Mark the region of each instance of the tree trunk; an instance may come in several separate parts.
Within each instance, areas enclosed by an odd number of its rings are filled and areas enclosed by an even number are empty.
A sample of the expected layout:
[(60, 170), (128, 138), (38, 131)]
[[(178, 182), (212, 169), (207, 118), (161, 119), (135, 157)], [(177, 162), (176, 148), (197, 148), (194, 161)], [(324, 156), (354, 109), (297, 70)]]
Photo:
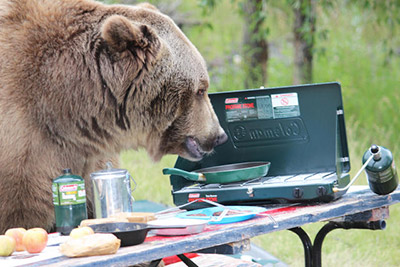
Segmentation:
[(263, 0), (248, 0), (243, 3), (244, 28), (243, 47), (244, 70), (246, 74), (244, 84), (246, 88), (257, 88), (261, 86), (265, 86), (267, 81), (268, 46), (267, 39), (262, 27), (265, 20), (265, 17), (263, 13)]
[(315, 0), (299, 0), (299, 4), (294, 9), (294, 16), (295, 14), (294, 23), (294, 63), (293, 84), (297, 84), (312, 83), (313, 49), (314, 45), (315, 23), (316, 19), (315, 4)]

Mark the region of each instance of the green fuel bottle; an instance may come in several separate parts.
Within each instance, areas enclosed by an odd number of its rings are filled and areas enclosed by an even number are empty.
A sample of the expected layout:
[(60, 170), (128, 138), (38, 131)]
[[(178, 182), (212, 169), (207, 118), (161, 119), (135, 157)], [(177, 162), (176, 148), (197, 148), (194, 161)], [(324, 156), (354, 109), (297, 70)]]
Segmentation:
[(393, 156), (390, 150), (381, 146), (373, 145), (365, 152), (362, 160), (363, 164), (368, 161), (371, 156), (372, 158), (367, 165), (365, 169), (369, 184), (370, 189), (375, 193), (380, 195), (384, 195), (388, 194), (392, 192), (397, 188), (398, 184), (398, 177), (393, 158)]
[(64, 169), (62, 175), (53, 180), (52, 188), (53, 194), (53, 202), (55, 211), (56, 225), (56, 231), (61, 233), (63, 235), (68, 235), (71, 231), (79, 225), (82, 220), (87, 219), (86, 199), (85, 184), (84, 180), (79, 176), (71, 174), (71, 169)]

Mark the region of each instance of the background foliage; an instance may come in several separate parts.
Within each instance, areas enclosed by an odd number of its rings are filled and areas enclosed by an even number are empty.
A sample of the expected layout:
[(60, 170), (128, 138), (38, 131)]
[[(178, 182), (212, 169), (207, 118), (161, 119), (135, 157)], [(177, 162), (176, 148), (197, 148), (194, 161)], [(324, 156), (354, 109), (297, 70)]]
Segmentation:
[[(393, 152), (395, 160), (400, 164), (400, 144), (399, 140), (400, 122), (399, 113), (400, 96), (399, 92), (400, 74), (399, 1), (348, 0), (344, 1), (334, 1), (322, 0), (316, 2), (316, 29), (314, 38), (312, 79), (313, 83), (336, 81), (341, 83), (342, 89), (351, 162), (352, 166), (351, 175), (355, 174), (361, 166), (361, 158), (366, 149), (373, 143), (387, 147)], [(177, 20), (185, 33), (197, 47), (208, 63), (211, 81), (210, 92), (246, 89), (245, 85), (247, 62), (243, 58), (243, 17), (240, 11), (240, 5), (243, 1), (226, 0), (176, 1), (150, 1)], [(391, 208), (391, 215), (387, 222), (387, 229), (383, 231), (355, 230), (336, 230), (329, 234), (324, 242), (322, 261), (324, 266), (399, 266), (397, 253), (400, 249), (400, 207), (396, 205)], [(292, 85), (293, 81), (294, 62), (293, 33), (293, 6), (297, 1), (266, 1), (263, 30), (268, 42), (269, 55), (266, 84), (258, 84), (268, 87)], [(127, 151), (122, 154), (122, 166), (130, 171), (138, 183), (134, 196), (138, 199), (146, 199), (173, 205), (168, 177), (161, 175), (162, 168), (174, 166), (176, 156), (166, 156), (160, 163), (152, 163), (146, 156), (144, 151)], [(302, 246), (297, 236), (287, 230), (255, 238), (255, 242), (291, 266), (304, 266)], [(313, 239), (323, 223), (304, 226)], [(366, 184), (362, 176), (357, 183)], [(133, 1), (106, 1), (111, 2), (127, 3)]]

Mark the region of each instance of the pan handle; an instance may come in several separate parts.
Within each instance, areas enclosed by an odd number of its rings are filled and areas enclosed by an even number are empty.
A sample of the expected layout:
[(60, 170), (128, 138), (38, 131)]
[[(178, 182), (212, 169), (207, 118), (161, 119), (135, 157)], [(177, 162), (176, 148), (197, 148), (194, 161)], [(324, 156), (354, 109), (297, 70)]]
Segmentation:
[(164, 168), (163, 170), (163, 174), (166, 175), (178, 175), (183, 177), (187, 179), (188, 180), (195, 181), (199, 181), (203, 182), (206, 181), (206, 177), (202, 173), (190, 172), (175, 168)]

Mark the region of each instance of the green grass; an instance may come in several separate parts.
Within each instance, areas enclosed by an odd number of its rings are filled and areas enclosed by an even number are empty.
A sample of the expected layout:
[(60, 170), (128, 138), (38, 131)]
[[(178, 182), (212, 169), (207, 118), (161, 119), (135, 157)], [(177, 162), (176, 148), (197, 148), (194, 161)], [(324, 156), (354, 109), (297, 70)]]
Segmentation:
[[(385, 55), (382, 39), (386, 38), (388, 30), (383, 26), (375, 24), (371, 16), (355, 7), (349, 8), (337, 6), (327, 11), (319, 9), (317, 29), (328, 30), (328, 40), (317, 39), (317, 51), (326, 50), (324, 54), (316, 53), (314, 64), (314, 82), (340, 81), (342, 88), (343, 97), (352, 170), (351, 174), (352, 178), (361, 166), (361, 158), (365, 150), (373, 143), (387, 147), (393, 152), (395, 160), (400, 165), (400, 118), (399, 114), (400, 96), (398, 92), (400, 83), (400, 55), (393, 56), (388, 64), (384, 65)], [(235, 11), (230, 1), (222, 1), (215, 11), (207, 16), (206, 20), (213, 23), (213, 30), (203, 27), (196, 27), (184, 30), (205, 58), (209, 66), (211, 81), (211, 91), (218, 91), (243, 89), (243, 73), (239, 62), (232, 60), (240, 54), (241, 30), (241, 18)], [(395, 205), (390, 208), (390, 217), (387, 221), (387, 229), (383, 231), (357, 230), (335, 230), (327, 235), (322, 250), (322, 266), (398, 266), (398, 251), (400, 251), (400, 205)], [(173, 166), (177, 156), (167, 156), (158, 163), (152, 163), (142, 150), (138, 152), (128, 151), (122, 154), (122, 167), (127, 168), (139, 185), (133, 195), (137, 199), (145, 199), (172, 205), (171, 188), (168, 177), (162, 175), (161, 168)], [(275, 10), (276, 15), (269, 17), (270, 32), (269, 37), (271, 51), (268, 72), (269, 77), (267, 86), (282, 86), (291, 84), (293, 69), (293, 52), (291, 42), (291, 28), (283, 12)], [(292, 266), (304, 266), (303, 250), (300, 240), (295, 234), (288, 231), (282, 231), (254, 238), (255, 242), (280, 259)], [(191, 11), (194, 17), (201, 19), (200, 12), (194, 1), (183, 1), (182, 9)], [(318, 230), (322, 227), (323, 222), (304, 226), (313, 241)], [(367, 184), (363, 174), (356, 184)], [(400, 38), (394, 35), (394, 41), (400, 48)]]

